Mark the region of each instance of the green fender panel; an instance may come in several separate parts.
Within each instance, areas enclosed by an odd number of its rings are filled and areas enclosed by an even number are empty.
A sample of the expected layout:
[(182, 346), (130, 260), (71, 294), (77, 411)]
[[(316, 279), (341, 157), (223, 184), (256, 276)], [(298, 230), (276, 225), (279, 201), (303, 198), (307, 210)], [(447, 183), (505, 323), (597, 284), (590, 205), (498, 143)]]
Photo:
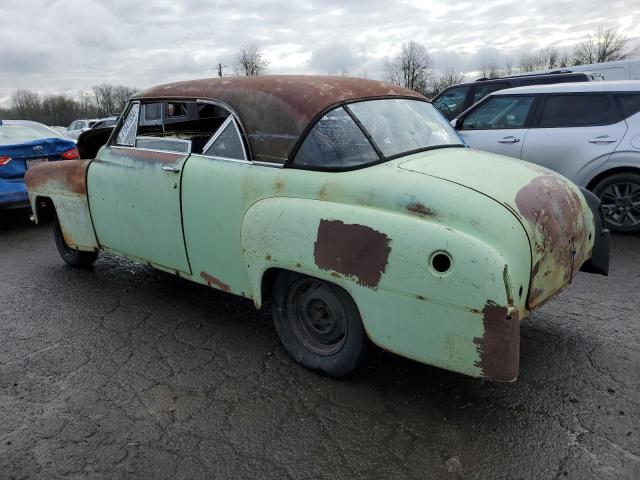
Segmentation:
[[(256, 203), (249, 208), (242, 222), (241, 239), (253, 297), (257, 305), (261, 305), (261, 283), (264, 272), (271, 268), (280, 268), (303, 273), (339, 284), (351, 294), (360, 311), (364, 325), (371, 340), (381, 347), (416, 360), (474, 376), (488, 376), (483, 371), (481, 356), (487, 306), (501, 308), (510, 313), (517, 310), (510, 306), (511, 292), (507, 293), (505, 259), (486, 244), (468, 235), (416, 217), (372, 208), (299, 198), (267, 198)], [(442, 275), (429, 265), (433, 252), (445, 252), (452, 257), (452, 268)]]

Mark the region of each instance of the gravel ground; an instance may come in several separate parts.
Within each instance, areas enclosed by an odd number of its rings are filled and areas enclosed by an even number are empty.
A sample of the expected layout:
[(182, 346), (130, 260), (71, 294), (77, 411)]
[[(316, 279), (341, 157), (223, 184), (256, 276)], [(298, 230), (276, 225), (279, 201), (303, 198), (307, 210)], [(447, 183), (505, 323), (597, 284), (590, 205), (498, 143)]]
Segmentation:
[(0, 217), (0, 459), (0, 479), (134, 478), (151, 479), (312, 478), (477, 479), (484, 478), (533, 479), (640, 479), (640, 236), (612, 236), (612, 274), (608, 278), (580, 273), (570, 288), (523, 322), (520, 379), (512, 384), (495, 384), (426, 366), (383, 352), (374, 352), (367, 368), (347, 380), (331, 380), (305, 370), (291, 361), (280, 346), (268, 312), (255, 312), (252, 303), (103, 253), (91, 271), (76, 271), (65, 266), (56, 253), (50, 225), (32, 226), (23, 215)]

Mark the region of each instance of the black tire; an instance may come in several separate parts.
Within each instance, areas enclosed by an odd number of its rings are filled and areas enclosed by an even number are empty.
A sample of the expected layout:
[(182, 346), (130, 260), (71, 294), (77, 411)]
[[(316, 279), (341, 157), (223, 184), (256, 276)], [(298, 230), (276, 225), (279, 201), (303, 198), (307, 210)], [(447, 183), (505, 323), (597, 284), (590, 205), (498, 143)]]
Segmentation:
[(607, 226), (612, 231), (628, 233), (635, 233), (640, 232), (640, 173), (624, 172), (611, 175), (603, 179), (595, 185), (592, 191), (601, 200)]
[(332, 377), (338, 377), (350, 374), (363, 362), (369, 347), (369, 342), (357, 308), (351, 296), (342, 288), (334, 284), (311, 277), (289, 272), (284, 272), (277, 277), (274, 285), (273, 312), (275, 326), (283, 346), (294, 359), (306, 367)]
[(96, 251), (91, 252), (74, 250), (66, 244), (58, 219), (54, 217), (54, 237), (56, 246), (59, 253), (63, 260), (70, 266), (76, 268), (86, 268), (92, 265), (98, 257), (98, 252)]

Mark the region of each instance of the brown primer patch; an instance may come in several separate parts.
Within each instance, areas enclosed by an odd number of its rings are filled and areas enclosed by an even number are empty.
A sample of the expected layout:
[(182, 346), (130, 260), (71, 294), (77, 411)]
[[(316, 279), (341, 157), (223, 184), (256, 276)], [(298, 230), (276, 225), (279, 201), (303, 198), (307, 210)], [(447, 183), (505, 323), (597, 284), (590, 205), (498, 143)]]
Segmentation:
[(519, 316), (516, 309), (510, 315), (507, 307), (500, 306), (488, 300), (482, 312), (483, 316), (484, 336), (474, 338), (480, 358), (475, 364), (482, 372), (482, 376), (491, 380), (505, 382), (513, 381), (518, 377), (519, 367), (520, 332)]
[(323, 270), (332, 270), (341, 274), (355, 277), (360, 285), (372, 288), (377, 286), (383, 273), (385, 272), (389, 255), (391, 250), (390, 244), (391, 240), (384, 234), (367, 226), (356, 224), (346, 224), (338, 220), (328, 220), (322, 219), (319, 224), (316, 241), (314, 245), (314, 256), (316, 265)]
[(205, 280), (209, 286), (213, 286), (217, 288), (226, 292), (230, 291), (229, 285), (223, 282), (217, 278), (203, 271), (199, 275)]

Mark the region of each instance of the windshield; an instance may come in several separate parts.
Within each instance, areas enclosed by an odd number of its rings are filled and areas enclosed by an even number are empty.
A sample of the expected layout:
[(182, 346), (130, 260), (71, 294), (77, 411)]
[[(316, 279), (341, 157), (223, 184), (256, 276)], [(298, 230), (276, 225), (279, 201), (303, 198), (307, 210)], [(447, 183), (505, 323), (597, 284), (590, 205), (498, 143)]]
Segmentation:
[(302, 143), (292, 163), (300, 167), (316, 169), (342, 169), (357, 168), (376, 163), (403, 155), (429, 149), (456, 146), (464, 146), (459, 136), (444, 117), (429, 102), (407, 99), (381, 99), (354, 103), (339, 107), (325, 114), (312, 128)]
[(43, 125), (33, 124), (8, 124), (5, 122), (0, 128), (0, 145), (9, 145), (23, 143), (45, 138), (65, 138), (59, 133)]

